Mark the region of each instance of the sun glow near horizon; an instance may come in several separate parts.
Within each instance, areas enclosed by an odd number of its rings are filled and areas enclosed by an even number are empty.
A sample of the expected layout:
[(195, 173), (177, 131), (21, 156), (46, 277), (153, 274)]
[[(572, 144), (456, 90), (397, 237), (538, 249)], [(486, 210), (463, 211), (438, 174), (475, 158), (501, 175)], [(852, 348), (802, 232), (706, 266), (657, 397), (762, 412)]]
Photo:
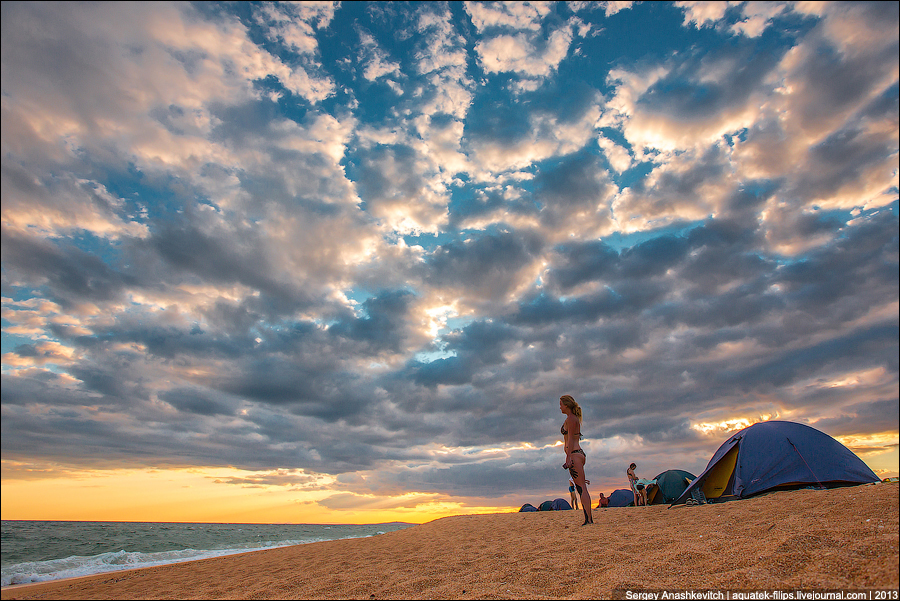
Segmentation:
[[(454, 515), (511, 511), (508, 507), (470, 506), (428, 493), (377, 496), (349, 493), (345, 490), (323, 486), (310, 490), (295, 489), (284, 485), (250, 484), (260, 473), (218, 468), (191, 469), (88, 470), (45, 478), (4, 478), (2, 490), (2, 520), (243, 523), (368, 524), (390, 522), (421, 523)], [(339, 495), (354, 497), (359, 506), (327, 507), (327, 499)]]

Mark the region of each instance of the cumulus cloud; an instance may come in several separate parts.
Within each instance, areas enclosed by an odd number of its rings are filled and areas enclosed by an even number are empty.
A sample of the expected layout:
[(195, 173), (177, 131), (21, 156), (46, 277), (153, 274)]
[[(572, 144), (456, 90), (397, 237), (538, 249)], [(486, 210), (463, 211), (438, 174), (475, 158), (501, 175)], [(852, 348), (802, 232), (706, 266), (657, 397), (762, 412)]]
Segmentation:
[(676, 6), (684, 9), (684, 23), (700, 27), (715, 23), (723, 18), (730, 5), (737, 4), (730, 2), (707, 2), (699, 0), (695, 1), (690, 0), (676, 1)]
[(259, 24), (266, 25), (266, 35), (268, 39), (281, 42), (293, 51), (299, 54), (315, 54), (318, 49), (318, 43), (315, 35), (316, 29), (322, 29), (327, 28), (338, 6), (338, 2), (326, 1), (308, 1), (297, 3), (266, 4), (256, 8), (254, 17)]
[(548, 75), (561, 61), (567, 54), (572, 38), (571, 32), (567, 30), (557, 30), (551, 34), (549, 39), (539, 47), (531, 37), (523, 34), (513, 35), (499, 35), (479, 44), (476, 49), (481, 57), (483, 66), (488, 73), (498, 73), (510, 71), (536, 77)]
[(478, 31), (483, 33), (486, 29), (493, 28), (525, 29), (536, 30), (540, 29), (541, 20), (550, 12), (552, 3), (546, 2), (496, 3), (474, 2), (466, 2), (465, 7), (474, 25)]
[(546, 21), (552, 10), (550, 3), (503, 3), (491, 4), (467, 2), (465, 6), (474, 26), (485, 37), (475, 45), (475, 51), (485, 72), (489, 74), (516, 73), (524, 78), (513, 83), (511, 88), (520, 92), (537, 90), (544, 80), (555, 71), (567, 56), (575, 35), (585, 33), (584, 23), (575, 17), (569, 22)]

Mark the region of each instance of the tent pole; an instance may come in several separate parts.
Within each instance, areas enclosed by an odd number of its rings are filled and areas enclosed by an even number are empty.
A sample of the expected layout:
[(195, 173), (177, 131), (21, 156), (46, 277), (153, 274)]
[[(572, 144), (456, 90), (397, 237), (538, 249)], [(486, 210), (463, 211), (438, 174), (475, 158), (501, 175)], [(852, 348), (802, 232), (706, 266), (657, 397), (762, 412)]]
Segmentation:
[(820, 482), (815, 473), (809, 465), (805, 459), (794, 444), (788, 437), (787, 439), (788, 441), (809, 470), (813, 476), (820, 489), (825, 489), (824, 485)]

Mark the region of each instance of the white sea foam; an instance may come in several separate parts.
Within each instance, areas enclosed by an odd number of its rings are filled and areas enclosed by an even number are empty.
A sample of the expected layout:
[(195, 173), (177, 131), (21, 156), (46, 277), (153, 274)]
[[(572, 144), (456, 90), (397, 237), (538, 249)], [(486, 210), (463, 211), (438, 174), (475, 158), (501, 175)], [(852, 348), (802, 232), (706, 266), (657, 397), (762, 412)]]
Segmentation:
[(201, 550), (189, 549), (150, 553), (120, 551), (103, 553), (89, 557), (75, 556), (60, 559), (13, 564), (2, 568), (0, 583), (3, 587), (20, 584), (34, 583), (170, 564), (261, 550), (314, 542), (321, 539), (308, 540), (281, 541), (252, 546), (213, 550)]
[(354, 525), (177, 523), (9, 521), (2, 520), (3, 545), (0, 583), (3, 587), (115, 572), (182, 562), (260, 550), (346, 538), (368, 537), (412, 526), (402, 523)]

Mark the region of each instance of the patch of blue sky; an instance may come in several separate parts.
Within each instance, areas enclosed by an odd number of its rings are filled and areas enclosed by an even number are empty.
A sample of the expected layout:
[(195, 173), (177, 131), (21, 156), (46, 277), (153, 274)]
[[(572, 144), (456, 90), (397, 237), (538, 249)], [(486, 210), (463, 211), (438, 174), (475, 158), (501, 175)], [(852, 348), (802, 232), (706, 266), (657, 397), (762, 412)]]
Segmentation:
[(780, 182), (776, 180), (768, 179), (754, 179), (750, 180), (745, 180), (740, 183), (738, 190), (742, 193), (757, 199), (767, 197), (774, 193), (778, 189)]
[(444, 325), (440, 331), (441, 333), (461, 330), (475, 319), (468, 317), (454, 316), (456, 317), (448, 317)]
[(456, 351), (451, 349), (449, 351), (446, 344), (442, 344), (438, 349), (421, 351), (414, 354), (413, 361), (423, 364), (432, 363), (436, 361), (450, 358), (458, 356), (457, 355)]
[(702, 226), (706, 222), (702, 221), (694, 221), (666, 225), (666, 226), (654, 229), (630, 233), (615, 232), (612, 234), (602, 237), (601, 241), (608, 246), (618, 252), (634, 247), (646, 242), (665, 236), (669, 236), (684, 237), (692, 230)]
[(465, 231), (460, 232), (450, 231), (445, 231), (437, 233), (413, 233), (402, 236), (404, 241), (407, 246), (421, 246), (428, 254), (447, 244), (461, 240), (465, 240), (467, 236)]
[(275, 76), (271, 75), (263, 79), (254, 81), (254, 87), (262, 94), (277, 104), (279, 118), (289, 119), (299, 124), (303, 122), (311, 106), (306, 100), (299, 96), (293, 94), (285, 88)]
[[(318, 50), (322, 67), (335, 83), (338, 91), (333, 97), (323, 102), (322, 106), (333, 112), (338, 111), (350, 101), (358, 103), (354, 108), (354, 116), (364, 123), (379, 124), (396, 118), (398, 103), (404, 102), (406, 89), (417, 72), (412, 62), (416, 54), (414, 45), (419, 42), (417, 37), (397, 34), (410, 25), (410, 11), (397, 11), (387, 5), (382, 6), (351, 2), (340, 4), (327, 28), (317, 31)], [(371, 73), (367, 78), (367, 68), (377, 62), (387, 68), (396, 65), (396, 69), (384, 72), (376, 77)], [(351, 98), (341, 91), (353, 89), (358, 93)], [(403, 89), (400, 94), (387, 80)]]
[[(900, 208), (897, 198), (893, 202), (881, 207), (859, 210), (860, 209), (846, 210), (827, 210), (816, 209), (822, 211), (823, 219), (827, 217), (834, 217), (841, 223), (849, 222), (854, 219), (871, 216), (884, 212), (892, 213), (896, 217), (900, 212)], [(898, 194), (897, 188), (893, 188), (893, 193)]]
[(125, 170), (116, 172), (108, 172), (105, 178), (100, 181), (110, 193), (124, 201), (125, 206), (122, 212), (129, 220), (145, 223), (150, 227), (159, 220), (165, 221), (183, 213), (186, 207), (198, 203), (210, 203), (209, 199), (202, 196), (198, 197), (185, 181), (173, 175), (147, 175), (130, 162)]
[[(351, 21), (343, 23), (342, 11), (338, 11), (329, 27), (317, 32), (318, 50), (323, 68), (332, 79), (338, 89), (348, 90), (355, 88), (358, 76), (358, 66), (355, 57), (351, 54), (354, 50), (358, 43), (358, 34), (355, 30)], [(333, 100), (322, 103), (326, 107), (333, 106)]]
[(8, 333), (8, 328), (13, 325), (3, 318), (2, 323), (2, 334), (0, 334), (0, 351), (4, 355), (13, 352), (24, 345), (29, 345), (34, 344), (35, 340), (32, 336), (14, 334)]
[[(364, 303), (375, 299), (389, 290), (384, 288), (380, 288), (361, 286), (356, 286), (352, 288), (341, 290), (342, 294), (352, 303), (357, 317), (362, 318), (368, 318), (369, 316)], [(391, 291), (415, 296), (418, 293), (410, 286), (405, 286), (398, 289), (392, 289)], [(335, 321), (314, 320), (315, 323), (329, 325)]]
[(358, 312), (363, 312), (364, 303), (369, 299), (373, 297), (377, 292), (376, 290), (371, 290), (360, 287), (354, 287), (354, 288), (343, 290), (343, 294), (347, 299), (351, 301)]
[(597, 74), (591, 82), (603, 93), (610, 91), (606, 76), (610, 70), (626, 65), (632, 65), (637, 61), (652, 63), (664, 58), (684, 48), (716, 41), (721, 35), (710, 29), (698, 31), (687, 28), (674, 28), (671, 23), (682, 21), (684, 13), (672, 3), (662, 2), (642, 3), (638, 10), (623, 10), (597, 21), (603, 24), (577, 43), (578, 52), (576, 56), (562, 62), (559, 67), (560, 76), (567, 77), (571, 76), (583, 79), (591, 73)]
[(372, 125), (389, 125), (397, 118), (398, 93), (384, 80), (384, 79), (373, 81), (362, 81), (357, 83), (356, 87), (359, 93), (357, 97), (358, 105), (354, 111), (354, 116), (364, 123)]
[(723, 137), (729, 146), (734, 147), (735, 143), (741, 143), (746, 142), (748, 131), (747, 127), (740, 130), (723, 134)]
[(654, 162), (645, 162), (638, 163), (622, 173), (618, 173), (613, 170), (608, 171), (610, 178), (618, 187), (620, 191), (629, 188), (633, 187), (644, 179), (657, 166)]
[[(97, 236), (86, 230), (81, 230), (64, 238), (46, 238), (45, 243), (53, 246), (60, 259), (67, 262), (60, 264), (59, 269), (65, 271), (71, 267), (72, 272), (81, 273), (81, 269), (86, 266), (90, 269), (96, 269), (101, 273), (109, 274), (114, 272), (127, 270), (128, 266), (124, 261), (123, 244), (121, 240)], [(30, 297), (53, 298), (53, 294), (45, 287), (24, 289), (11, 287)], [(4, 295), (9, 293), (4, 289)]]
[(541, 108), (548, 99), (546, 94), (530, 94), (517, 97), (509, 94), (506, 89), (511, 82), (518, 81), (518, 77), (508, 73), (500, 73), (488, 77), (482, 86), (478, 87), (470, 105), (466, 120), (464, 132), (464, 141), (482, 138), (489, 139), (495, 143), (511, 144), (528, 137), (531, 133), (530, 123), (523, 113), (524, 108)]

